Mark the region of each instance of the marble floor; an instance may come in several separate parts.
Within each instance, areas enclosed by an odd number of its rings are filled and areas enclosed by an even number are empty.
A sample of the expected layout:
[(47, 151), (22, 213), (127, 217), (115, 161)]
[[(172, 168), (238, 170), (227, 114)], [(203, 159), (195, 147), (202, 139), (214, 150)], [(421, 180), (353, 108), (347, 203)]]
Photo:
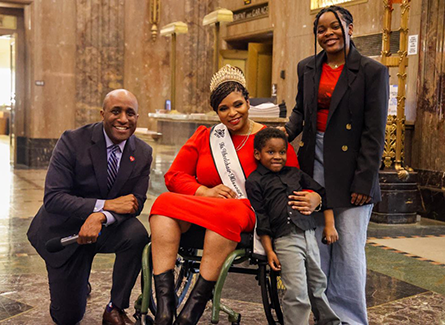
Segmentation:
[[(445, 223), (424, 219), (413, 225), (380, 225), (371, 223), (369, 227), (367, 248), (368, 264), (368, 276), (367, 289), (369, 320), (372, 325), (386, 324), (391, 325), (405, 324), (432, 325), (445, 325)], [(9, 164), (9, 137), (0, 135), (0, 324), (52, 324), (48, 309), (49, 303), (48, 287), (44, 263), (27, 241), (26, 232), (34, 214), (42, 203), (45, 170), (12, 169)], [(260, 288), (253, 276), (230, 274), (223, 292), (223, 301), (242, 314), (242, 324), (267, 324), (261, 302)], [(98, 255), (95, 260), (91, 277), (92, 291), (82, 325), (101, 324), (101, 315), (109, 297), (113, 256), (105, 255)], [(166, 190), (163, 181), (163, 172), (167, 169), (179, 148), (162, 145), (152, 142), (155, 158), (153, 162), (149, 195), (143, 213), (139, 218), (148, 228), (147, 219), (150, 208), (156, 196)], [(210, 324), (210, 314), (208, 308), (199, 324)], [(134, 288), (132, 301), (137, 298), (139, 285)], [(222, 313), (220, 324), (228, 324), (226, 317)]]

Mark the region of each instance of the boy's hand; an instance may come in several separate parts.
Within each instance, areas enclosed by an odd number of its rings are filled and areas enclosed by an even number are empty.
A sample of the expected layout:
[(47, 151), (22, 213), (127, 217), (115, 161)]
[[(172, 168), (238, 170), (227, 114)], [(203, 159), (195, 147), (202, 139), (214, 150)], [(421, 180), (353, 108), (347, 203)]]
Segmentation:
[(323, 231), (323, 237), (325, 237), (328, 245), (336, 242), (339, 238), (336, 228), (333, 226), (327, 226), (329, 227), (325, 227)]
[(281, 269), (281, 265), (277, 256), (275, 253), (276, 252), (270, 251), (272, 252), (267, 253), (268, 263), (271, 269), (275, 271), (280, 271)]

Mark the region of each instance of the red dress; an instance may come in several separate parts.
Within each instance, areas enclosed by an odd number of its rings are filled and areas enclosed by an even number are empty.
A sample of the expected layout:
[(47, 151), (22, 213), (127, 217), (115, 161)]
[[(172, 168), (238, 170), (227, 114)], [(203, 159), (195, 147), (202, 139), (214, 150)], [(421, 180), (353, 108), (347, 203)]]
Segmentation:
[[(252, 231), (255, 225), (255, 216), (248, 199), (229, 199), (195, 196), (196, 190), (202, 185), (211, 188), (222, 183), (213, 161), (209, 143), (210, 129), (204, 126), (200, 126), (193, 135), (180, 150), (165, 176), (166, 185), (170, 192), (163, 193), (157, 198), (152, 207), (150, 215), (161, 215), (189, 222), (211, 230), (230, 240), (240, 242), (240, 233)], [(253, 146), (254, 134), (252, 134), (244, 145), (237, 153), (245, 174), (246, 178), (256, 169), (257, 165), (253, 152)], [(298, 167), (298, 161), (293, 147), (289, 144), (286, 165)], [(247, 136), (243, 135), (233, 135), (232, 138), (235, 148), (243, 142)]]

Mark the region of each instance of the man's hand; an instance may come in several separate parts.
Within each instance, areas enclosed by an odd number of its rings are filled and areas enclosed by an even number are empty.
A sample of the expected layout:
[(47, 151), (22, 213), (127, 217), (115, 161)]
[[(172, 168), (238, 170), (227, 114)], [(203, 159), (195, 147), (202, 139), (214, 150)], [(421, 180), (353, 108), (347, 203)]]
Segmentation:
[(135, 213), (138, 209), (138, 202), (136, 198), (133, 194), (129, 194), (129, 195), (119, 197), (115, 199), (107, 200), (105, 201), (103, 210), (108, 211), (110, 211), (121, 214), (131, 214)]
[(197, 196), (212, 197), (219, 198), (223, 198), (227, 199), (232, 198), (236, 198), (236, 193), (224, 184), (220, 184), (212, 188), (208, 188), (204, 186), (199, 187), (195, 194)]
[(292, 209), (298, 210), (301, 214), (305, 215), (309, 215), (318, 207), (321, 202), (321, 197), (317, 192), (299, 191), (293, 191), (294, 195), (290, 195), (288, 204), (292, 206)]
[(82, 226), (78, 235), (77, 243), (81, 245), (95, 243), (100, 232), (102, 228), (102, 224), (107, 220), (104, 214), (100, 212), (96, 212), (89, 215)]
[(351, 204), (363, 206), (361, 205), (369, 203), (371, 201), (372, 197), (362, 194), (356, 193), (352, 193), (351, 196)]

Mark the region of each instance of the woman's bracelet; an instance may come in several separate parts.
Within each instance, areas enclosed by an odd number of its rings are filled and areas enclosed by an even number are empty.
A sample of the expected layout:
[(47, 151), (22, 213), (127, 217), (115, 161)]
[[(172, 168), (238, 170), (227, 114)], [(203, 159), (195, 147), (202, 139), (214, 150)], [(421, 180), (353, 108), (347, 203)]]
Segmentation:
[(322, 199), (320, 195), (320, 202), (318, 206), (314, 209), (314, 212), (319, 212), (322, 208)]

